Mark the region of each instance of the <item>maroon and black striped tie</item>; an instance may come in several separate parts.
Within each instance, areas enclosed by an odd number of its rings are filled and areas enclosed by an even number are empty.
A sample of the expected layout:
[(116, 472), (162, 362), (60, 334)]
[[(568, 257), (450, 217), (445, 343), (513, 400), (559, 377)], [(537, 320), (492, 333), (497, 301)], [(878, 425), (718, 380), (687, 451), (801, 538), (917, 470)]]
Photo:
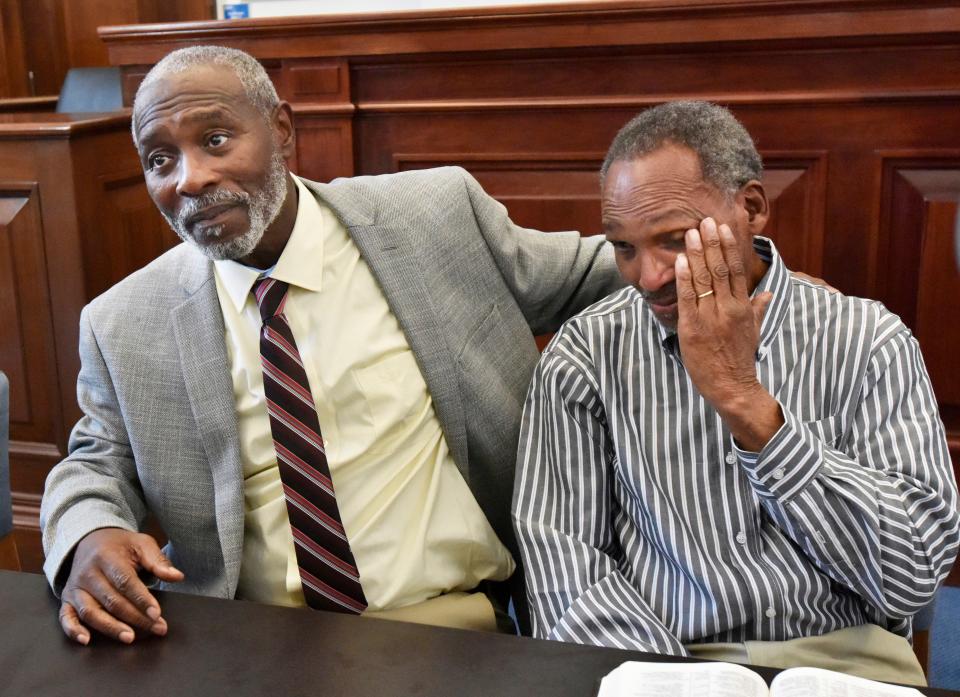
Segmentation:
[(367, 606), (354, 559), (340, 517), (314, 403), (309, 384), (292, 332), (283, 313), (289, 285), (284, 282), (264, 277), (254, 284), (253, 290), (263, 322), (260, 335), (260, 347), (264, 387), (272, 433), (306, 602), (312, 608), (360, 614)]

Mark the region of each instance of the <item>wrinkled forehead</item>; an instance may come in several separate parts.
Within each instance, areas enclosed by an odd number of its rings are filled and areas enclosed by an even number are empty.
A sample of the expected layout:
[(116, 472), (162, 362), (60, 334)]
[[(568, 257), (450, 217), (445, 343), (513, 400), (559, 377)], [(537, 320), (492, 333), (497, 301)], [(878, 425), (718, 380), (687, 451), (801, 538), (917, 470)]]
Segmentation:
[(134, 116), (138, 139), (156, 125), (157, 121), (173, 115), (186, 108), (207, 107), (211, 109), (224, 109), (241, 114), (255, 111), (238, 76), (229, 66), (214, 64), (201, 64), (173, 73), (166, 74), (152, 80), (138, 93), (134, 106)]

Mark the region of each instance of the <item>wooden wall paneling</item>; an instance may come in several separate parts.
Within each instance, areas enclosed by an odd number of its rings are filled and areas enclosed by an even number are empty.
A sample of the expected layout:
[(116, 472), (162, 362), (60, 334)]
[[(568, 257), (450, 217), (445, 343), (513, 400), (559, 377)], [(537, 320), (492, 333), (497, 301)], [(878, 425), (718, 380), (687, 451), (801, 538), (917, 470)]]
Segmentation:
[(102, 25), (119, 24), (133, 24), (141, 21), (141, 9), (139, 0), (63, 0), (63, 17), (68, 63), (70, 67), (97, 66), (109, 65), (106, 48), (97, 34), (97, 28)]
[(57, 365), (53, 346), (52, 308), (46, 282), (47, 272), (38, 181), (0, 180), (0, 322), (5, 329), (0, 335), (0, 367), (10, 378), (10, 455), (14, 518), (22, 566), (26, 571), (39, 569), (39, 531), (37, 517), (44, 478), (51, 464), (63, 457)]
[(747, 0), (707, 3), (700, 0), (635, 0), (614, 2), (585, 2), (531, 7), (523, 5), (395, 13), (386, 17), (363, 14), (314, 17), (237, 20), (229, 22), (200, 22), (144, 28), (120, 27), (103, 29), (113, 64), (153, 63), (173, 47), (201, 43), (222, 43), (280, 58), (420, 54), (469, 50), (494, 51), (592, 47), (612, 48), (627, 45), (694, 45), (768, 40), (793, 41), (811, 46), (825, 37), (842, 38), (851, 42), (893, 44), (905, 35), (939, 35), (960, 30), (960, 13), (955, 3), (944, 0), (919, 0), (894, 5), (887, 0), (836, 0), (821, 2), (802, 0)]
[(771, 217), (763, 233), (774, 240), (780, 253), (788, 267), (819, 277), (823, 272), (823, 258), (826, 208), (827, 156), (826, 152), (802, 153), (778, 152), (761, 152), (764, 162), (763, 182), (771, 207)]
[[(624, 46), (614, 50), (584, 49), (575, 51), (499, 52), (355, 58), (352, 62), (356, 102), (364, 106), (414, 104), (428, 102), (452, 104), (464, 100), (488, 100), (519, 99), (532, 104), (545, 100), (559, 100), (561, 106), (575, 106), (577, 98), (634, 100), (638, 107), (680, 97), (727, 101), (727, 95), (757, 103), (768, 101), (802, 103), (827, 99), (863, 99), (875, 95), (935, 94), (955, 90), (960, 78), (960, 48), (950, 42), (942, 45), (902, 46), (783, 46), (770, 42), (726, 44), (714, 42), (680, 48), (674, 45)], [(624, 35), (625, 44), (633, 38)]]
[[(17, 263), (11, 275), (3, 274), (3, 279), (12, 278), (17, 295), (14, 303), (3, 300), (2, 309), (15, 308), (21, 315), (19, 336), (10, 334), (23, 355), (11, 366), (0, 364), (10, 376), (16, 415), (11, 425), (11, 482), (18, 550), (25, 570), (38, 571), (42, 562), (38, 521), (40, 499), (47, 472), (65, 455), (68, 432), (79, 415), (76, 396), (78, 320), (81, 308), (91, 297), (87, 272), (92, 256), (104, 253), (95, 245), (99, 235), (118, 214), (99, 190), (98, 172), (138, 166), (128, 134), (129, 118), (124, 116), (79, 118), (58, 114), (5, 114), (0, 119), (0, 206), (18, 227), (10, 228), (18, 235), (10, 257)], [(20, 421), (24, 406), (17, 399), (28, 399), (30, 421)], [(5, 348), (0, 361), (7, 361)]]
[(344, 59), (327, 60), (302, 60), (284, 61), (279, 71), (269, 72), (281, 97), (293, 104), (297, 137), (297, 147), (291, 166), (302, 176), (319, 181), (328, 181), (339, 176), (353, 176), (354, 170), (353, 117), (356, 110), (351, 100), (351, 81), (348, 61)]
[(461, 166), (470, 172), (488, 193), (506, 206), (513, 221), (519, 225), (547, 231), (576, 230), (588, 235), (600, 233), (600, 190), (598, 173), (603, 154), (598, 152), (557, 154), (512, 152), (508, 153), (400, 153), (393, 155), (393, 172), (450, 165)]
[(60, 0), (19, 0), (23, 25), (23, 34), (26, 39), (25, 46), (26, 67), (33, 75), (31, 94), (38, 95), (58, 95), (70, 63), (68, 55), (64, 21), (64, 2)]
[(92, 299), (178, 243), (179, 239), (162, 217), (147, 193), (140, 161), (130, 136), (128, 118), (121, 117), (113, 128), (78, 140), (72, 145), (72, 157), (76, 171), (78, 237), (81, 241), (84, 264), (84, 296)]
[(958, 205), (960, 198), (960, 151), (948, 152), (908, 153), (901, 152), (880, 153), (883, 183), (879, 209), (878, 264), (882, 271), (875, 295), (911, 327), (920, 344), (948, 434), (954, 466), (960, 476), (960, 373), (956, 368), (956, 348), (960, 343), (960, 270), (958, 262), (957, 235), (960, 228)]
[(98, 26), (123, 25), (152, 22), (173, 22), (214, 19), (213, 4), (204, 0), (64, 0), (63, 17), (68, 59), (70, 67), (87, 66), (104, 66), (109, 65), (106, 47), (99, 38)]
[(23, 25), (20, 6), (18, 2), (0, 2), (0, 98), (31, 96), (27, 74)]
[(94, 244), (87, 248), (89, 286), (91, 298), (98, 295), (177, 244), (180, 240), (159, 213), (146, 190), (142, 170), (138, 168), (97, 176), (97, 201), (102, 213), (97, 219), (95, 234), (84, 234), (85, 241), (93, 237)]
[(355, 172), (353, 142), (352, 108), (298, 107), (294, 108), (296, 128), (296, 149), (293, 161), (289, 163), (296, 173), (311, 180), (327, 182), (337, 177), (353, 176)]

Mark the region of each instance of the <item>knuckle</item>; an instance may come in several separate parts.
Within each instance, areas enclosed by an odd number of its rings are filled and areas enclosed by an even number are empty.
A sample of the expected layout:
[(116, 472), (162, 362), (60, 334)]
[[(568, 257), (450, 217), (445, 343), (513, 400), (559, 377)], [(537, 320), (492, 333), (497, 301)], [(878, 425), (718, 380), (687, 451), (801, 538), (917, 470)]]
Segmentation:
[(734, 261), (729, 264), (729, 270), (731, 274), (738, 275), (743, 275), (745, 272), (745, 267), (741, 261)]
[(101, 605), (106, 612), (112, 615), (116, 615), (119, 605), (119, 597), (115, 595), (111, 594), (101, 599)]
[(130, 576), (124, 571), (117, 569), (111, 569), (110, 576), (111, 582), (120, 594), (125, 594), (129, 589), (131, 582)]
[(75, 609), (77, 615), (81, 621), (85, 623), (89, 621), (92, 609), (89, 605), (81, 603)]
[(715, 235), (711, 235), (706, 237), (704, 241), (706, 245), (712, 248), (719, 248), (721, 245), (721, 239)]
[(730, 271), (728, 265), (721, 263), (714, 266), (712, 270), (713, 277), (720, 279), (726, 279), (729, 275)]
[(705, 272), (697, 273), (694, 277), (695, 282), (702, 285), (706, 286), (710, 285), (712, 281), (712, 277), (709, 272)]
[(692, 300), (696, 298), (697, 294), (695, 290), (691, 286), (686, 286), (678, 291), (679, 297), (685, 300)]

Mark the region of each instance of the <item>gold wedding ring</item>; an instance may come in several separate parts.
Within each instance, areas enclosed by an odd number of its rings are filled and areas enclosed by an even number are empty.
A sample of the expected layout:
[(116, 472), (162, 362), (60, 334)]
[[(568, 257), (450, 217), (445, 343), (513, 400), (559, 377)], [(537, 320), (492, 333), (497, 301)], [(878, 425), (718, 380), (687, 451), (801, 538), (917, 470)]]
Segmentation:
[(698, 299), (702, 299), (703, 298), (711, 295), (715, 293), (712, 289), (705, 292), (701, 293), (697, 295)]

